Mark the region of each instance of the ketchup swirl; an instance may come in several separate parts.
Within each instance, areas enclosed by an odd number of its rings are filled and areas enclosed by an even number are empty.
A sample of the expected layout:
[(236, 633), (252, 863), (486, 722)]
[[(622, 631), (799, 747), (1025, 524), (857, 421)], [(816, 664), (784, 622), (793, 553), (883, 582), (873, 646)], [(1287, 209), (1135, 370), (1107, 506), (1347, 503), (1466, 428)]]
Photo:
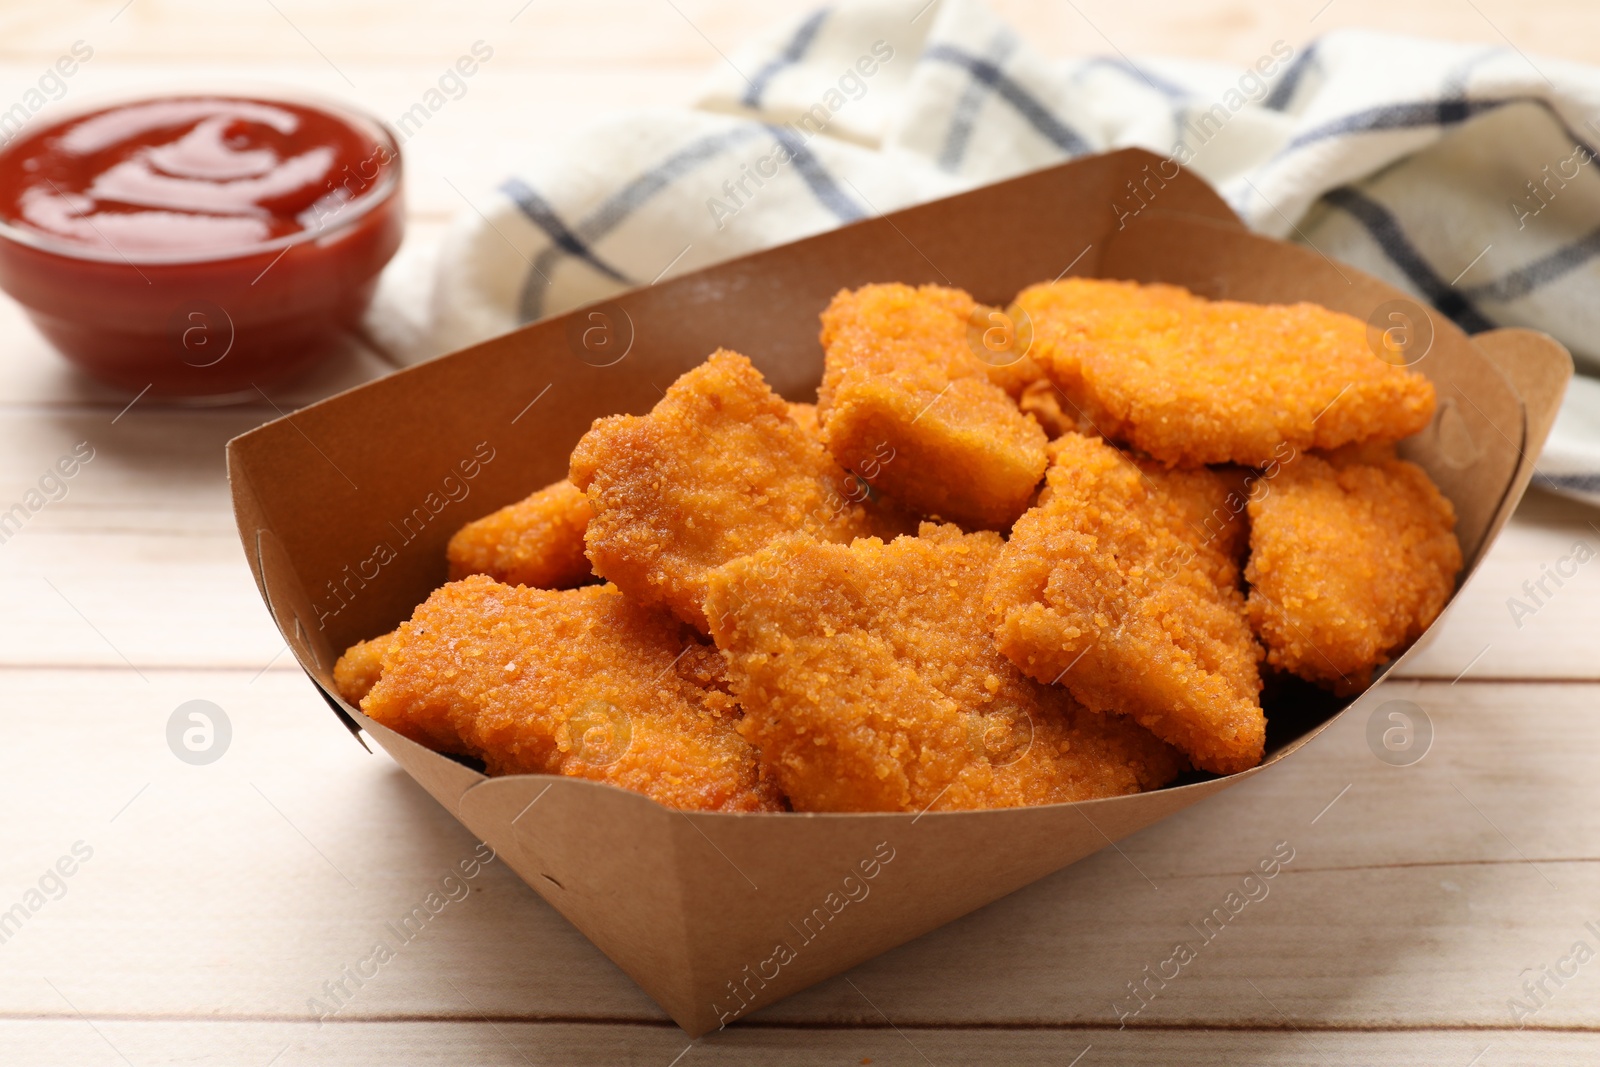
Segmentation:
[(400, 244), (404, 227), (402, 163), (396, 138), (380, 122), (345, 106), (292, 94), (271, 96), (182, 93), (136, 99), (38, 124), (0, 147), (0, 288), (23, 306), (40, 332), (81, 369), (124, 390), (159, 397), (259, 398), (261, 389), (349, 348), (384, 268)]
[(7, 149), (8, 165), (0, 173), (0, 216), (13, 225), (48, 239), (134, 259), (246, 252), (293, 234), (322, 229), (374, 187), (393, 153), (357, 127), (323, 111), (289, 102), (197, 97), (163, 99), (104, 109), (52, 128)]

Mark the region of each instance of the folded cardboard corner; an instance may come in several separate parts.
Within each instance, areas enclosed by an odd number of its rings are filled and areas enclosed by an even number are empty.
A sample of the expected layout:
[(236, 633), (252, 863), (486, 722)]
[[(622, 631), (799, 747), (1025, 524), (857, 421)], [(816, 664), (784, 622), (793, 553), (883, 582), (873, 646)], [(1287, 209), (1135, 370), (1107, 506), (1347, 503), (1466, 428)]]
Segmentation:
[[(352, 728), (359, 727), (694, 1035), (713, 1029), (971, 911), (1286, 758), (1340, 714), (1372, 701), (1377, 687), (1351, 701), (1315, 700), (1271, 710), (1268, 757), (1260, 769), (1153, 792), (1083, 803), (985, 812), (724, 815), (670, 811), (639, 795), (579, 779), (533, 775), (491, 778), (386, 730), (336, 698), (330, 669), (348, 644), (392, 629), (445, 578), (444, 543), (459, 525), (565, 475), (569, 451), (596, 416), (649, 410), (667, 383), (720, 346), (744, 352), (789, 399), (810, 399), (821, 371), (816, 317), (836, 290), (875, 281), (952, 284), (1001, 305), (1025, 285), (1064, 273), (1180, 283), (1206, 295), (1260, 302), (1311, 301), (1364, 318), (1404, 293), (1301, 248), (1250, 235), (1209, 188), (1186, 173), (1151, 184), (1158, 157), (1132, 150), (1096, 156), (852, 226), (620, 295), (600, 309), (580, 309), (369, 384), (273, 422), (230, 443), (227, 456), (240, 534), (262, 595), (297, 659)], [(1521, 498), (1571, 372), (1570, 358), (1554, 340), (1526, 330), (1499, 330), (1472, 340), (1434, 314), (1432, 346), (1415, 367), (1434, 381), (1441, 401), (1434, 425), (1405, 446), (1455, 504), (1469, 574)], [(598, 359), (572, 339), (597, 320), (628, 342), (622, 359)], [(1132, 182), (1147, 195), (1128, 200)]]

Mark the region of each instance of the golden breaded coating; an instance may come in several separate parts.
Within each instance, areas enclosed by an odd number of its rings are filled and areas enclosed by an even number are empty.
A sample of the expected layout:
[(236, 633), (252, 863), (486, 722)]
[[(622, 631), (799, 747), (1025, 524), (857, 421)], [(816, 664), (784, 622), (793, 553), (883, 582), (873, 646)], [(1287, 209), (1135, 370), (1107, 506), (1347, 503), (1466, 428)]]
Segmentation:
[(729, 560), (757, 550), (778, 536), (802, 530), (839, 543), (876, 531), (873, 517), (861, 503), (856, 480), (837, 466), (817, 439), (807, 434), (790, 416), (787, 407), (744, 356), (721, 350), (677, 380), (648, 416), (616, 416), (597, 420), (571, 455), (571, 481), (587, 493), (594, 512), (585, 539), (594, 570), (641, 603), (664, 606), (705, 633), (703, 606), (706, 573)]
[(984, 364), (986, 374), (993, 383), (1001, 387), (1014, 400), (1019, 400), (1026, 391), (1028, 387), (1045, 380), (1042, 368), (1029, 356), (1024, 356), (1014, 362), (991, 364)]
[(1079, 706), (1066, 691), (1028, 680), (995, 650), (980, 601), (985, 577), (1002, 550), (996, 533), (963, 534), (956, 526), (922, 525), (920, 536), (836, 545), (797, 535), (727, 565), (712, 576), (707, 604), (716, 641), (729, 655), (733, 689), (747, 711), (741, 727), (798, 811), (908, 811), (989, 808), (1071, 801), (1130, 793), (1167, 784), (1184, 766), (1178, 753), (1130, 721), (1096, 715)]
[(1025, 414), (1032, 416), (1045, 432), (1047, 437), (1052, 440), (1068, 432), (1092, 433), (1092, 428), (1080, 423), (1075, 412), (1063, 408), (1061, 392), (1049, 379), (1042, 378), (1028, 384), (1018, 398), (1019, 409)]
[[(1186, 753), (1198, 768), (1232, 774), (1258, 764), (1264, 752), (1265, 720), (1260, 704), (1259, 649), (1245, 618), (1236, 560), (1227, 551), (1237, 533), (1213, 539), (1196, 520), (1229, 491), (1224, 478), (1203, 470), (1161, 477), (1143, 469), (1103, 441), (1069, 433), (1052, 444), (1052, 463), (1040, 505), (1019, 519), (989, 579), (985, 597), (999, 649), (1027, 675), (1044, 682), (1061, 682), (1088, 708), (1127, 716)], [(1218, 483), (1207, 489), (1196, 485), (1208, 476)]]
[(335, 685), (340, 695), (347, 703), (357, 706), (377, 682), (381, 674), (382, 659), (395, 635), (391, 632), (351, 646), (337, 661), (334, 670)]
[(815, 404), (800, 402), (789, 402), (788, 407), (790, 416), (808, 435), (821, 439), (821, 429)]
[(1024, 511), (1045, 469), (1045, 435), (1038, 424), (1024, 415), (968, 344), (968, 319), (978, 307), (966, 292), (939, 287), (890, 284), (839, 292), (822, 316), (821, 340), (827, 355), (818, 408), (828, 446), (835, 459), (913, 511), (977, 527), (1004, 529)]
[[(902, 534), (914, 534), (921, 520), (891, 499), (876, 491), (858, 475), (846, 471), (846, 476), (836, 484), (838, 496), (832, 502), (836, 508), (843, 501), (860, 505), (864, 512), (870, 534), (889, 541)], [(815, 404), (791, 402), (788, 406), (791, 417), (806, 433), (820, 442), (824, 441)]]
[(1030, 385), (1044, 380), (1044, 370), (1027, 352), (1031, 349), (1032, 337), (1031, 321), (1018, 319), (1016, 308), (1001, 309), (974, 303), (967, 324), (968, 351), (975, 355), (981, 348), (989, 357), (976, 360), (990, 380), (1015, 400), (1019, 400)]
[(1268, 650), (1268, 663), (1344, 695), (1368, 685), (1373, 668), (1403, 651), (1436, 619), (1453, 590), (1463, 557), (1454, 532), (1455, 511), (1420, 467), (1392, 457), (1380, 458), (1368, 453), (1334, 457), (1332, 461), (1308, 454), (1283, 467), (1250, 504), (1249, 618)]
[(675, 665), (675, 670), (681, 677), (702, 689), (714, 690), (725, 693), (731, 693), (726, 662), (714, 645), (696, 643), (691, 645)]
[(1015, 306), (1031, 316), (1034, 332), (1032, 355), (1102, 436), (1127, 443), (1169, 465), (1195, 466), (1230, 462), (1258, 468), (1283, 455), (1281, 449), (1331, 448), (1371, 439), (1395, 441), (1422, 430), (1436, 409), (1433, 385), (1424, 377), (1381, 359), (1369, 348), (1366, 325), (1356, 318), (1312, 304), (1264, 305), (1202, 299), (1174, 286), (1076, 278), (1031, 287), (1019, 295)]
[(672, 669), (693, 638), (676, 620), (633, 604), (610, 585), (553, 591), (503, 585), (481, 575), (439, 587), (397, 631), (383, 655), (381, 677), (360, 705), (375, 720), (435, 750), (482, 759), (489, 774), (540, 773), (581, 777), (641, 792), (667, 806), (690, 810), (781, 811), (781, 800), (762, 775), (752, 748), (739, 735), (729, 699), (708, 702), (707, 692)]
[(1247, 516), (1253, 472), (1239, 467), (1168, 469), (1150, 459), (1134, 459), (1135, 463), (1150, 483), (1159, 488), (1161, 497), (1173, 510), (1173, 530), (1189, 537), (1197, 553), (1196, 564), (1209, 568), (1219, 587), (1236, 589), (1240, 585), (1241, 569), (1248, 549), (1249, 531)]
[[(1185, 538), (1190, 547), (1189, 560), (1210, 574), (1220, 588), (1235, 589), (1240, 585), (1241, 571), (1248, 549), (1247, 507), (1258, 473), (1245, 468), (1229, 466), (1189, 469), (1170, 469), (1148, 458), (1124, 456), (1142, 474), (1148, 488), (1159, 490), (1145, 499), (1146, 519), (1163, 521), (1175, 534)], [(1070, 461), (1082, 446), (1076, 433), (1072, 440), (1062, 441), (1059, 449), (1054, 441), (1049, 449), (1052, 460), (1063, 450)], [(1048, 482), (1036, 501), (1040, 505), (1047, 504), (1053, 494)]]
[(504, 583), (551, 589), (571, 588), (588, 582), (593, 576), (585, 551), (584, 534), (592, 513), (586, 496), (565, 478), (487, 516), (466, 524), (451, 538), (447, 550), (450, 580), (459, 580), (472, 574), (484, 574)]

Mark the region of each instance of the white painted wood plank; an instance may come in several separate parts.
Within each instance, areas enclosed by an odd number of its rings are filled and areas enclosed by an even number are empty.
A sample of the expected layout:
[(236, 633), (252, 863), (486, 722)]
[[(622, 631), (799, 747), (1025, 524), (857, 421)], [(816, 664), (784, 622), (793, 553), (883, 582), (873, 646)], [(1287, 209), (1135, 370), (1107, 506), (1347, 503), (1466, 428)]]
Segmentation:
[[(1363, 1027), (1508, 1026), (1524, 969), (1554, 964), (1600, 918), (1600, 815), (1592, 772), (1599, 685), (1396, 684), (1432, 715), (1437, 741), (1423, 762), (1404, 770), (1380, 763), (1366, 747), (1363, 722), (1347, 721), (1285, 765), (1004, 900), (761, 1013), (763, 1023), (877, 1025), (876, 1007), (905, 1025), (1114, 1026), (1125, 989), (1187, 938), (1198, 956), (1134, 1018), (1144, 1026)], [(0, 810), (16, 813), (0, 855), (0, 908), (7, 908), (80, 840), (95, 854), (0, 950), (0, 1014), (70, 1016), (46, 977), (88, 1015), (306, 1019), (328, 983), (392, 936), (386, 924), (409, 912), (475, 847), (469, 835), (383, 756), (362, 753), (299, 676), (196, 673), (0, 671), (0, 709), (9, 743), (0, 751)], [(340, 1008), (341, 1020), (486, 1013), (497, 1018), (662, 1019), (630, 982), (507, 870), (494, 864)], [(168, 751), (164, 726), (182, 701), (214, 700), (232, 720), (233, 745), (215, 765), (191, 768)], [(1280, 840), (1290, 842), (1295, 859), (1209, 944), (1192, 930)], [(1600, 1028), (1600, 966), (1588, 966), (1540, 1007), (1537, 1026)]]
[(1531, 491), (1477, 573), (1448, 610), (1446, 621), (1429, 646), (1402, 670), (1404, 675), (1443, 678), (1514, 678), (1547, 677), (1600, 678), (1600, 656), (1595, 655), (1596, 624), (1600, 618), (1600, 509), (1538, 490)]
[(1574, 1064), (1592, 1061), (1595, 1035), (1523, 1031), (1356, 1033), (1230, 1030), (1217, 1032), (939, 1030), (880, 1025), (871, 1029), (776, 1029), (740, 1026), (691, 1042), (676, 1028), (494, 1022), (356, 1024), (325, 1027), (279, 1023), (81, 1021), (0, 1021), (0, 1044), (20, 1062), (103, 1067), (265, 1064), (280, 1067), (333, 1063), (387, 1067), (402, 1061), (410, 1067), (528, 1067), (532, 1064), (609, 1067), (777, 1067), (781, 1065), (858, 1064), (893, 1067), (984, 1063), (1023, 1067), (1141, 1067), (1151, 1064), (1183, 1064), (1187, 1067), (1326, 1067), (1330, 1064), (1380, 1063), (1402, 1067), (1499, 1067), (1506, 1064)]
[[(284, 646), (255, 592), (231, 518), (222, 448), (228, 438), (274, 416), (270, 408), (181, 411), (148, 405), (122, 414), (107, 408), (68, 408), (34, 414), (0, 410), (0, 513), (20, 503), (27, 520), (0, 547), (0, 661), (21, 665), (60, 664), (118, 665), (222, 664), (259, 669)], [(57, 463), (86, 443), (93, 456), (69, 481), (50, 481)], [(42, 498), (41, 487), (61, 498), (29, 512)]]
[[(149, 681), (121, 672), (0, 672), (0, 707), (9, 740), (0, 756), (0, 810), (21, 816), (7, 827), (0, 862), (0, 909), (8, 908), (79, 840), (94, 854), (0, 949), (0, 1004), (5, 1012), (55, 1012), (63, 1007), (44, 979), (56, 982), (84, 1012), (307, 1017), (308, 1001), (371, 948), (442, 883), (451, 868), (475, 856), (475, 839), (383, 755), (368, 755), (343, 729), (299, 673), (269, 672), (253, 682), (247, 674), (149, 674)], [(461, 883), (470, 891), (437, 915), (350, 1007), (362, 1013), (460, 1012), (448, 981), (455, 981), (496, 1010), (590, 1016), (663, 1017), (640, 991), (501, 864), (495, 863)], [(220, 760), (205, 767), (181, 763), (168, 748), (166, 724), (180, 703), (208, 699), (223, 708), (231, 723), (232, 743)]]
[[(426, 68), (444, 50), (440, 40), (467, 27), (508, 25), (514, 14), (522, 63), (610, 60), (619, 64), (705, 63), (716, 59), (712, 44), (728, 52), (750, 33), (817, 6), (813, 0), (771, 0), (758, 6), (732, 0), (677, 0), (672, 6), (634, 0), (595, 0), (579, 6), (549, 0), (481, 2), (438, 7), (417, 3), (278, 1), (285, 17), (247, 7), (223, 10), (199, 0), (138, 0), (113, 22), (109, 21), (124, 0), (64, 0), (48, 7), (16, 6), (0, 17), (6, 57), (53, 57), (63, 36), (95, 33), (124, 55), (147, 60), (192, 64), (212, 56), (222, 60), (291, 59), (311, 54), (306, 37), (346, 69), (376, 55)], [(1275, 37), (1296, 43), (1336, 28), (1382, 26), (1397, 32), (1500, 44), (1498, 29), (1524, 50), (1591, 61), (1600, 56), (1595, 40), (1600, 14), (1582, 0), (1546, 0), (1535, 6), (1509, 0), (1477, 0), (1482, 16), (1464, 17), (1454, 0), (1416, 0), (1403, 6), (1376, 0), (1343, 0), (1323, 10), (1262, 0), (1241, 0), (1228, 4), (1181, 4), (1165, 0), (1139, 5), (1093, 0), (1067, 5), (1030, 0), (991, 0), (991, 6), (1047, 54), (1125, 53), (1200, 56), (1236, 64), (1251, 64)]]

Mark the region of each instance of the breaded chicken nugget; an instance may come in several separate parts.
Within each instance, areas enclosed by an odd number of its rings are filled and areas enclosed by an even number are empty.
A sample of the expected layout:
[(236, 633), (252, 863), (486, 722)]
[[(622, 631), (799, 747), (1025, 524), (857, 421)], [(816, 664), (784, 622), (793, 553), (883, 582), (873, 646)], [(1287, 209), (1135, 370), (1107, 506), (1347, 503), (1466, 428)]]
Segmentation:
[(821, 438), (821, 429), (815, 404), (802, 402), (789, 402), (788, 409), (790, 416), (805, 432), (814, 437)]
[(1251, 553), (1245, 576), (1252, 586), (1247, 607), (1253, 627), (1268, 648), (1268, 663), (1342, 694), (1357, 692), (1369, 683), (1373, 668), (1405, 650), (1438, 616), (1453, 589), (1463, 558), (1454, 531), (1455, 511), (1420, 467), (1392, 457), (1367, 456), (1337, 456), (1330, 460), (1308, 454), (1285, 466), (1249, 504)]
[(377, 682), (381, 674), (382, 658), (396, 635), (392, 632), (352, 645), (337, 661), (334, 670), (335, 685), (341, 697), (348, 703), (357, 706)]
[(1005, 310), (974, 303), (967, 322), (967, 345), (969, 353), (985, 352), (987, 357), (977, 359), (988, 378), (1015, 400), (1019, 400), (1030, 385), (1045, 380), (1043, 368), (1028, 354), (1032, 343), (1031, 321), (1018, 319), (1015, 307)]
[(728, 677), (726, 661), (714, 645), (693, 642), (686, 650), (673, 667), (680, 677), (701, 689), (712, 692), (731, 695), (731, 684)]
[(1028, 356), (1024, 356), (1014, 362), (1005, 362), (985, 365), (986, 374), (993, 383), (1001, 387), (1014, 400), (1019, 401), (1029, 386), (1046, 380), (1043, 371), (1037, 362)]
[(1188, 537), (1197, 554), (1195, 563), (1209, 569), (1220, 588), (1238, 589), (1249, 540), (1248, 510), (1253, 472), (1239, 467), (1168, 469), (1149, 459), (1134, 459), (1135, 465), (1145, 474), (1148, 484), (1161, 490), (1150, 502), (1154, 506), (1157, 500), (1172, 510), (1167, 524), (1177, 533)]
[[(1052, 444), (1053, 459), (1040, 505), (1019, 519), (988, 581), (985, 597), (999, 649), (1027, 675), (1044, 682), (1061, 682), (1088, 708), (1127, 716), (1186, 753), (1198, 768), (1231, 774), (1258, 764), (1264, 750), (1265, 720), (1260, 704), (1259, 648), (1251, 635), (1238, 585), (1237, 533), (1212, 537), (1199, 519), (1228, 492), (1226, 480), (1205, 470), (1163, 475), (1142, 469), (1103, 441), (1069, 433)], [(1207, 489), (1197, 484), (1209, 476), (1219, 483)]]
[(1003, 543), (996, 533), (962, 534), (958, 527), (924, 524), (918, 537), (858, 540), (847, 548), (796, 535), (731, 563), (712, 575), (708, 603), (715, 641), (729, 654), (733, 690), (747, 711), (739, 729), (755, 745), (797, 811), (908, 811), (1008, 807), (1118, 795), (1161, 786), (1178, 774), (1185, 761), (1172, 749), (1130, 721), (1096, 715), (1080, 707), (1064, 690), (1032, 682), (996, 652), (980, 602), (984, 581)]
[(973, 526), (1004, 530), (1026, 507), (1046, 466), (1044, 431), (1020, 411), (1006, 388), (992, 380), (997, 375), (1021, 392), (1024, 374), (1013, 367), (992, 369), (974, 354), (967, 337), (969, 318), (979, 306), (962, 290), (889, 284), (839, 292), (822, 316), (821, 340), (827, 357), (817, 408), (833, 458), (912, 511)]
[(693, 638), (677, 621), (629, 602), (612, 585), (553, 591), (507, 586), (480, 575), (439, 587), (397, 631), (383, 654), (381, 678), (360, 703), (363, 711), (377, 721), (435, 750), (483, 759), (489, 774), (544, 773), (586, 778), (641, 792), (670, 807), (693, 810), (780, 811), (780, 798), (760, 772), (753, 750), (738, 734), (731, 700), (708, 701), (707, 692), (672, 669)]
[(1092, 428), (1080, 422), (1075, 411), (1063, 408), (1061, 392), (1049, 379), (1042, 378), (1028, 384), (1018, 398), (1019, 409), (1025, 414), (1032, 416), (1045, 432), (1047, 437), (1052, 440), (1068, 432), (1092, 433)]
[(1424, 429), (1436, 408), (1433, 385), (1424, 377), (1378, 358), (1369, 346), (1363, 321), (1313, 304), (1265, 305), (1205, 300), (1175, 286), (1076, 278), (1030, 287), (1017, 297), (1016, 307), (1030, 315), (1034, 330), (1033, 357), (1103, 436), (1128, 443), (1167, 464), (1189, 466), (1230, 462), (1258, 468), (1281, 456), (1280, 449), (1332, 448), (1362, 440), (1396, 441)]
[(594, 512), (586, 536), (588, 554), (596, 572), (642, 603), (663, 606), (704, 632), (707, 626), (702, 608), (706, 573), (729, 560), (761, 548), (775, 537), (802, 530), (840, 543), (877, 531), (874, 517), (861, 502), (866, 490), (832, 460), (823, 446), (790, 417), (787, 404), (773, 392), (745, 356), (721, 350), (677, 380), (649, 415), (598, 419), (571, 455), (571, 481), (587, 493)]
[(553, 589), (570, 588), (583, 584), (593, 577), (584, 544), (584, 534), (592, 513), (586, 496), (565, 478), (487, 516), (466, 524), (451, 538), (447, 550), (450, 580), (458, 580), (472, 574), (484, 574), (507, 584)]
[[(859, 475), (849, 473), (838, 485), (840, 497), (863, 508), (872, 535), (888, 540), (903, 534), (914, 534), (921, 519), (873, 488)], [(808, 435), (825, 444), (818, 418), (816, 404), (791, 402), (788, 406), (791, 417)], [(869, 464), (868, 470), (876, 469)]]

